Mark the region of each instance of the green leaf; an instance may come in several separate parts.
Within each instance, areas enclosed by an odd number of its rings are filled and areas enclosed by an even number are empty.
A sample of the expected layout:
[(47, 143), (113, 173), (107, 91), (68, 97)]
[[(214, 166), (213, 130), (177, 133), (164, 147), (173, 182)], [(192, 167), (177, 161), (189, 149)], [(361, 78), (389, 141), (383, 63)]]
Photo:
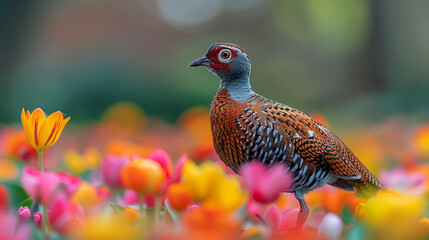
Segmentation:
[(350, 212), (350, 211), (348, 207), (347, 207), (343, 208), (343, 209), (341, 213), (341, 217), (343, 220), (345, 224), (355, 224), (357, 223), (355, 218), (354, 217)]
[(0, 183), (4, 185), (7, 189), (9, 194), (9, 198), (11, 205), (17, 207), (19, 203), (20, 203), (29, 198), (28, 194), (27, 194), (21, 186), (17, 184), (9, 182), (1, 181)]
[(125, 215), (124, 214), (124, 208), (115, 203), (111, 202), (109, 202), (109, 206), (113, 209), (115, 213), (119, 214), (121, 216)]
[(31, 210), (34, 200), (32, 197), (30, 197), (26, 199), (19, 204), (17, 208), (26, 206), (30, 208)]
[(346, 239), (349, 240), (360, 240), (364, 239), (364, 227), (361, 225), (355, 225), (349, 232)]

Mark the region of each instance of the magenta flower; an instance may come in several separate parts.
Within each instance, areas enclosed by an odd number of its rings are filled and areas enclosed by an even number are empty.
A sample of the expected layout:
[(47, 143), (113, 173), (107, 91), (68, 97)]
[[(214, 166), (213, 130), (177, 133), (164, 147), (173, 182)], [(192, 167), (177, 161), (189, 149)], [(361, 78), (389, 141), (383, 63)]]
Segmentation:
[(26, 166), (23, 170), (21, 177), (21, 182), (26, 192), (38, 202), (42, 202), (45, 206), (49, 206), (50, 203), (55, 194), (59, 192), (65, 192), (69, 197), (73, 194), (79, 186), (81, 182), (79, 178), (70, 175), (66, 173), (58, 173), (58, 174), (50, 172), (41, 173), (36, 168)]
[(25, 222), (29, 220), (32, 216), (31, 211), (28, 206), (23, 207), (21, 206), (18, 211), (18, 215), (20, 222)]
[(119, 188), (123, 186), (123, 185), (120, 178), (119, 173), (122, 167), (128, 162), (128, 158), (109, 154), (104, 157), (101, 166), (101, 173), (105, 183), (113, 187)]
[(150, 208), (154, 207), (155, 204), (154, 203), (155, 200), (153, 196), (145, 195), (145, 196), (141, 196), (138, 192), (135, 191), (130, 189), (126, 189), (123, 195), (123, 197), (118, 199), (118, 204), (123, 207), (125, 208), (131, 205), (136, 205), (140, 204), (140, 201), (141, 197), (143, 197), (144, 200), (143, 200), (146, 205), (146, 207)]
[(150, 154), (147, 158), (152, 160), (158, 163), (163, 169), (165, 173), (166, 178), (170, 178), (170, 177), (172, 170), (172, 163), (171, 159), (167, 153), (164, 150), (160, 149), (156, 149), (155, 151)]
[(56, 173), (56, 174), (59, 178), (63, 188), (66, 192), (68, 196), (71, 196), (79, 187), (82, 182), (82, 180), (78, 177), (70, 174), (66, 172), (58, 172), (60, 173)]
[(173, 172), (171, 176), (167, 181), (168, 181), (168, 185), (180, 182), (181, 176), (182, 176), (183, 168), (186, 163), (188, 160), (189, 159), (187, 155), (182, 155), (176, 162)]
[(37, 212), (33, 214), (33, 221), (37, 228), (40, 229), (42, 228), (43, 217), (41, 212)]
[(271, 229), (275, 231), (284, 230), (289, 230), (293, 228), (295, 226), (297, 217), (299, 210), (297, 209), (293, 209), (289, 208), (283, 211), (278, 208), (277, 205), (273, 204), (267, 208), (265, 212), (263, 217), (266, 222), (271, 228)]
[(249, 163), (245, 164), (240, 168), (239, 173), (243, 178), (243, 184), (250, 192), (251, 197), (257, 202), (266, 203), (273, 202), (279, 197), (280, 193), (284, 192), (290, 189), (292, 181), (290, 174), (288, 174), (285, 168), (281, 165), (273, 165), (268, 168), (260, 162), (254, 161)]
[(84, 212), (81, 206), (70, 201), (65, 193), (61, 193), (56, 195), (52, 202), (50, 210), (48, 214), (49, 216), (48, 218), (50, 227), (59, 233), (64, 236), (69, 236), (73, 230), (80, 229), (84, 226)]
[(254, 221), (260, 224), (266, 224), (272, 232), (273, 231), (290, 230), (295, 226), (296, 220), (299, 210), (299, 209), (288, 208), (281, 211), (275, 204), (272, 204), (267, 207), (263, 205), (258, 204), (250, 200), (247, 205), (247, 215)]
[(23, 187), (27, 193), (31, 196), (38, 202), (42, 202), (43, 204), (47, 204), (55, 190), (59, 186), (60, 180), (55, 173), (48, 172), (41, 174), (37, 169), (31, 167), (24, 167), (21, 177), (21, 180)]
[(136, 205), (140, 203), (140, 195), (135, 191), (130, 189), (126, 189), (124, 193), (123, 198), (125, 205), (125, 206), (132, 205)]
[(0, 213), (0, 239), (5, 240), (24, 240), (29, 239), (30, 235), (31, 227), (27, 224), (18, 224), (18, 220), (15, 215), (16, 214)]

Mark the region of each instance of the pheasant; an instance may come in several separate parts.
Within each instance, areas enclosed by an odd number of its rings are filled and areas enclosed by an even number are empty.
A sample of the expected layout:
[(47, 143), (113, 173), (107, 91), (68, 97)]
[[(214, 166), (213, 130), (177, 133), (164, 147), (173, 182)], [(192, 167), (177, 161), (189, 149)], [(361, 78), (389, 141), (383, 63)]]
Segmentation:
[(341, 140), (333, 133), (321, 124), (301, 111), (264, 97), (252, 91), (250, 83), (251, 61), (244, 49), (237, 45), (231, 43), (221, 42), (212, 44), (208, 49), (206, 54), (192, 62), (189, 66), (203, 66), (220, 78), (220, 85), (211, 105), (210, 113), (212, 136), (215, 149), (221, 160), (237, 173), (241, 164), (250, 161), (257, 160), (269, 166), (273, 164), (285, 164), (289, 173), (293, 175), (293, 183), (290, 191), (294, 194), (300, 205), (296, 228), (301, 229), (309, 214), (309, 208), (303, 195), (317, 188), (327, 184), (352, 192), (356, 189), (364, 195), (384, 187), (376, 178)]

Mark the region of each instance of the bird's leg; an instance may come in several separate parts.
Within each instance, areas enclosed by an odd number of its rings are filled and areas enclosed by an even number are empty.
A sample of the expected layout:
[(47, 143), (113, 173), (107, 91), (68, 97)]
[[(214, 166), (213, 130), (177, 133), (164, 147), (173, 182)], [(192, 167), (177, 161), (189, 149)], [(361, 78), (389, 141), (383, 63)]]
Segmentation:
[(303, 194), (299, 192), (295, 192), (295, 196), (296, 198), (299, 202), (300, 206), (300, 210), (298, 214), (295, 230), (300, 231), (305, 223), (309, 214), (309, 208), (305, 201), (304, 196)]

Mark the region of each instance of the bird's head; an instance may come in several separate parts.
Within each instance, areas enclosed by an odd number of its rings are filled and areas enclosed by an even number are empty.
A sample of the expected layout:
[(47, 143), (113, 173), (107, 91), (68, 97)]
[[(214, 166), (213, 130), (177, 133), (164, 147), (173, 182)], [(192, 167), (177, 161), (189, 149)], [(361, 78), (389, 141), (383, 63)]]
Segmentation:
[(237, 45), (232, 43), (221, 42), (212, 44), (208, 49), (206, 54), (190, 63), (190, 67), (199, 66), (205, 66), (208, 70), (216, 75), (224, 81), (232, 81), (236, 79), (240, 79), (244, 77), (248, 77), (250, 74), (251, 66), (250, 59), (246, 53), (245, 53), (244, 49)]

